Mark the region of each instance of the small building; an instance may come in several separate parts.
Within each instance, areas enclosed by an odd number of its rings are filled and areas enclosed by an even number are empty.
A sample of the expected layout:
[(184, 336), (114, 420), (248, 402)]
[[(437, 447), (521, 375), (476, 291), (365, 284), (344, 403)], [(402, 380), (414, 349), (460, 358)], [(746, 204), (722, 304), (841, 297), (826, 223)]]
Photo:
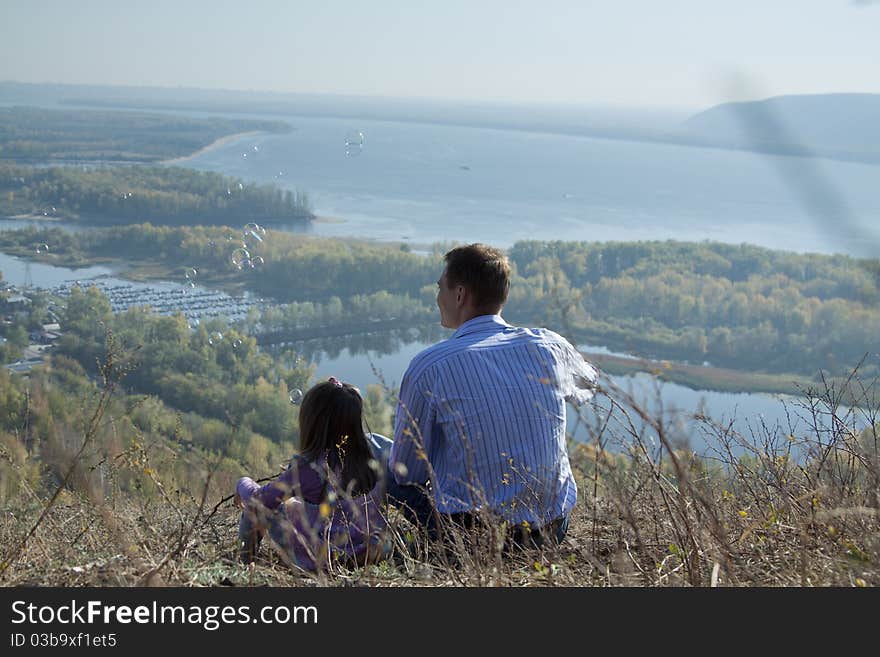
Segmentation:
[(62, 335), (60, 328), (60, 324), (56, 323), (42, 324), (42, 330), (39, 341), (43, 344), (48, 344), (58, 340)]

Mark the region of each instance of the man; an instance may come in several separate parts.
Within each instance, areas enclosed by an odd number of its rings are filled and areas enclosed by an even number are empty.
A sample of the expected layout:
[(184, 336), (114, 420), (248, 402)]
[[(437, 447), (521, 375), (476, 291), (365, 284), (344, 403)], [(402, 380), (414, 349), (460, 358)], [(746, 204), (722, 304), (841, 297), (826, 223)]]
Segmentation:
[(437, 301), (443, 326), (456, 330), (450, 338), (421, 352), (411, 361), (401, 385), (389, 465), (392, 478), (388, 496), (436, 539), (438, 519), (445, 517), (468, 527), (486, 512), (511, 524), (516, 542), (522, 542), (523, 535), (539, 546), (547, 537), (561, 542), (568, 528), (568, 516), (576, 500), (576, 488), (568, 458), (565, 433), (565, 401), (580, 405), (592, 397), (598, 372), (563, 338), (550, 330), (512, 327), (500, 315), (509, 291), (511, 271), (508, 260), (500, 250), (479, 243), (454, 248), (445, 255), (446, 268), (438, 281)]

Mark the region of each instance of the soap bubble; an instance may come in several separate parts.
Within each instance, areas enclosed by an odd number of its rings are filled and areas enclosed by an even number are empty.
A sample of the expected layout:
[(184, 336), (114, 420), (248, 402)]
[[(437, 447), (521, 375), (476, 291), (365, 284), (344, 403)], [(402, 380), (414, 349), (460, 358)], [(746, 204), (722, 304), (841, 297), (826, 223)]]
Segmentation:
[(301, 390), (296, 388), (291, 391), (289, 396), (289, 400), (291, 404), (298, 405), (302, 402), (303, 394)]
[(258, 224), (252, 222), (245, 225), (243, 229), (243, 235), (245, 239), (249, 236), (253, 237), (259, 242), (263, 242), (263, 239), (266, 235), (266, 229)]
[(256, 268), (261, 266), (265, 263), (264, 259), (260, 256), (257, 256), (251, 259), (251, 268)]
[(359, 131), (351, 131), (346, 134), (345, 141), (345, 146), (363, 146), (365, 139), (363, 133)]
[(259, 149), (257, 145), (254, 145), (253, 147), (253, 151), (255, 152), (259, 152)]
[(208, 339), (208, 344), (214, 346), (218, 344), (222, 341), (223, 337), (222, 333), (218, 332), (214, 332)]
[(232, 344), (233, 349), (238, 349), (242, 344), (242, 340), (238, 339), (235, 339)]
[(35, 245), (35, 250), (36, 254), (46, 253), (50, 251), (48, 244), (44, 243), (39, 243)]
[(348, 157), (359, 155), (363, 147), (365, 140), (364, 134), (359, 131), (349, 131), (345, 137), (345, 152)]
[(243, 188), (244, 188), (242, 183), (240, 183), (242, 182), (238, 183), (238, 186), (239, 190), (243, 190)]
[(185, 278), (189, 280), (195, 279), (198, 273), (198, 271), (194, 268), (190, 267), (185, 270)]
[(250, 255), (249, 251), (244, 248), (239, 248), (232, 252), (231, 260), (233, 265), (239, 268), (241, 268), (244, 261), (250, 261)]

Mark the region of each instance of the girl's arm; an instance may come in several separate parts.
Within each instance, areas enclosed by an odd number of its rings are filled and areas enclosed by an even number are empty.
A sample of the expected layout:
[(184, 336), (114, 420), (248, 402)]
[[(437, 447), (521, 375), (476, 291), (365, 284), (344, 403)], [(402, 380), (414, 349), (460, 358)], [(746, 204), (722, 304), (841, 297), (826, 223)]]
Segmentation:
[(308, 502), (318, 503), (322, 500), (326, 481), (321, 468), (313, 463), (296, 454), (292, 459), (289, 467), (274, 480), (261, 487), (249, 477), (243, 477), (236, 483), (236, 494), (245, 505), (252, 501), (270, 509), (274, 509), (294, 494)]

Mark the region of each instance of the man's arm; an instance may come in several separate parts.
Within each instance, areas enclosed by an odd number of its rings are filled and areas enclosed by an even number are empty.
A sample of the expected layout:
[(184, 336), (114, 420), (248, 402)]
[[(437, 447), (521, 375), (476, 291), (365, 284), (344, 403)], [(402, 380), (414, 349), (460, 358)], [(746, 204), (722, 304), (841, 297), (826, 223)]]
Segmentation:
[(568, 372), (566, 374), (564, 394), (566, 401), (578, 406), (582, 405), (592, 398), (596, 390), (598, 378), (598, 371), (593, 365), (586, 361), (580, 352), (566, 340), (564, 340), (566, 349), (566, 364)]
[(427, 458), (431, 437), (431, 430), (434, 419), (434, 410), (429, 397), (422, 389), (422, 382), (413, 380), (409, 371), (404, 376), (401, 386), (399, 399), (396, 411), (394, 427), (394, 437), (389, 460), (390, 469), (396, 481), (401, 484), (424, 484), (429, 478)]

